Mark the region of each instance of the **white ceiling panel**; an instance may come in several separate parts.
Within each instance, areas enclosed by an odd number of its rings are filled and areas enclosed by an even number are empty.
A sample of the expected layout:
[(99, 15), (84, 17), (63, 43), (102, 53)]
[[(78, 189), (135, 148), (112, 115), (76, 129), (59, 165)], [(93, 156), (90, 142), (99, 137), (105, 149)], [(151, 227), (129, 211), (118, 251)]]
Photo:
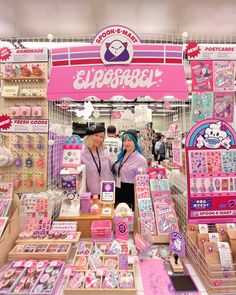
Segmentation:
[(56, 36), (78, 36), (95, 33), (103, 27), (113, 24), (121, 24), (129, 27), (139, 33), (181, 33), (186, 30), (189, 34), (236, 34), (234, 22), (236, 15), (236, 0), (201, 0), (195, 1), (187, 0), (0, 0), (0, 37), (45, 37), (49, 32)]

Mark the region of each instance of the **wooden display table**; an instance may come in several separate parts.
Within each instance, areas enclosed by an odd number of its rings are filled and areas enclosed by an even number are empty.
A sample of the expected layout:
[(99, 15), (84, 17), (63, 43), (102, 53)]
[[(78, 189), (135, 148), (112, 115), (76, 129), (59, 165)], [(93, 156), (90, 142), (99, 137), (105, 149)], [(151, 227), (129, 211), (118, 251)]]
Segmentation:
[(93, 220), (111, 220), (113, 224), (114, 218), (114, 209), (113, 207), (111, 216), (108, 216), (106, 217), (99, 214), (98, 215), (92, 214), (82, 214), (79, 216), (59, 216), (57, 219), (57, 221), (77, 221), (77, 231), (81, 232), (81, 238), (91, 238), (91, 225)]

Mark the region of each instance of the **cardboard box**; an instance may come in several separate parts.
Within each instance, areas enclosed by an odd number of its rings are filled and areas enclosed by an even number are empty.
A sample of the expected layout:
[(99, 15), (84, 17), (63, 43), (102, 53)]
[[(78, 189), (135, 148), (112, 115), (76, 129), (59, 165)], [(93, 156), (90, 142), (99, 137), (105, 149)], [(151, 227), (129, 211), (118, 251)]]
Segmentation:
[(17, 238), (19, 234), (19, 199), (17, 195), (15, 195), (13, 199), (12, 207), (11, 210), (11, 214), (10, 214), (8, 223), (2, 236), (0, 240), (0, 254), (1, 252), (0, 259), (0, 269), (7, 262), (8, 258), (8, 254), (13, 247)]
[(202, 234), (198, 233), (197, 236), (198, 247), (203, 255), (204, 255), (205, 251), (204, 243), (205, 244), (207, 242), (209, 242), (209, 237), (208, 233), (206, 234)]
[(226, 224), (215, 224), (215, 226), (217, 230), (217, 231), (221, 236), (223, 242), (229, 242), (230, 239), (229, 238), (227, 231), (228, 231), (227, 226)]
[(233, 258), (234, 263), (236, 263), (236, 230), (230, 230), (226, 232), (228, 233), (227, 234), (229, 238), (229, 240), (231, 247)]
[(188, 224), (187, 227), (187, 235), (191, 240), (194, 244), (197, 244), (198, 238), (197, 236), (199, 232), (198, 225), (196, 224)]

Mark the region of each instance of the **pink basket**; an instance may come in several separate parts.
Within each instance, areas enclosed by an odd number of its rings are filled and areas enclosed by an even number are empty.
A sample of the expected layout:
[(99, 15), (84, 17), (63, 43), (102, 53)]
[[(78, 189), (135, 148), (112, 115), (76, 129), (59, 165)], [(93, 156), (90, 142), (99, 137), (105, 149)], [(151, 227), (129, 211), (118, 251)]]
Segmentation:
[(112, 224), (111, 220), (94, 220), (93, 222), (92, 220), (91, 231), (98, 231), (103, 230), (101, 231), (110, 230), (112, 229)]

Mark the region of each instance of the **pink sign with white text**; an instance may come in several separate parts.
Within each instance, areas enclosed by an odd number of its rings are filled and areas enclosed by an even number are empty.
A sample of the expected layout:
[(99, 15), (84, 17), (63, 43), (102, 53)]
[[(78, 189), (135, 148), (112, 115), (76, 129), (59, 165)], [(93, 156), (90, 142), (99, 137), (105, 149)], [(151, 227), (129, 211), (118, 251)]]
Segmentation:
[(188, 91), (183, 67), (178, 65), (168, 66), (170, 65), (121, 65), (117, 66), (85, 66), (81, 67), (77, 66), (65, 67), (53, 67), (51, 71), (50, 84), (49, 82), (47, 95), (49, 101), (54, 101), (64, 97), (69, 97), (75, 100), (83, 100), (87, 97), (92, 95), (105, 100), (117, 95), (122, 95), (128, 99), (134, 99), (140, 96), (150, 95), (149, 96), (156, 99), (162, 99), (163, 97), (172, 95), (180, 99), (187, 99), (188, 95)]

